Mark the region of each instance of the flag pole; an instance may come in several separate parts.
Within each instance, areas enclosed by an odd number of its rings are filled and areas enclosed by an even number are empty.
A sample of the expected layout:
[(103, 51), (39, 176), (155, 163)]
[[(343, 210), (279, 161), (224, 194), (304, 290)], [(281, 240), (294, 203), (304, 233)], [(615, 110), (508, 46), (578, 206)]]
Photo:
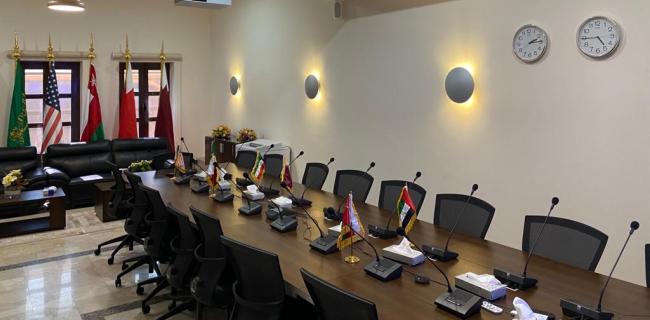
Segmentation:
[(94, 46), (94, 37), (92, 32), (90, 35), (90, 42), (89, 51), (87, 56), (90, 62), (91, 65), (96, 57), (96, 54)]
[[(360, 258), (354, 255), (353, 249), (354, 243), (354, 236), (356, 235), (349, 223), (350, 219), (348, 216), (348, 223), (347, 226), (349, 230), (347, 231), (352, 234), (351, 235), (349, 239), (350, 243), (350, 255), (346, 257), (345, 257), (344, 261), (349, 264), (355, 264), (359, 262)], [(348, 215), (350, 214), (350, 208), (346, 208), (347, 212), (348, 210)], [(349, 198), (352, 193), (352, 191), (350, 191), (348, 196)], [(346, 203), (347, 207), (350, 203)], [(346, 202), (349, 201), (350, 200), (346, 200)]]
[(51, 38), (51, 34), (48, 34), (48, 48), (47, 59), (49, 62), (53, 61), (55, 57), (54, 54)]
[(16, 62), (17, 63), (21, 56), (21, 52), (17, 33), (14, 33), (14, 47), (12, 53), (12, 57)]

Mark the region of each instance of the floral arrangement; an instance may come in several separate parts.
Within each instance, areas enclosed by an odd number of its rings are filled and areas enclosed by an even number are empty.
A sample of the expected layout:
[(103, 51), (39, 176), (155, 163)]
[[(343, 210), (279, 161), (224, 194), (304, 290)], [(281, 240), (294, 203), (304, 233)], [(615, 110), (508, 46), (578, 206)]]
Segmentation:
[(25, 187), (28, 182), (24, 178), (20, 169), (16, 169), (11, 171), (3, 177), (2, 182), (5, 189), (10, 189), (19, 190)]
[(217, 127), (218, 128), (213, 129), (212, 134), (213, 137), (217, 138), (226, 139), (230, 138), (231, 134), (231, 129), (227, 126), (222, 124)]
[(143, 161), (134, 162), (129, 165), (128, 170), (131, 172), (140, 172), (149, 171), (153, 170), (152, 163), (152, 161), (148, 160), (141, 160)]
[(244, 128), (240, 130), (239, 131), (237, 135), (237, 141), (241, 143), (252, 141), (257, 139), (257, 135), (255, 131), (252, 129), (248, 128)]

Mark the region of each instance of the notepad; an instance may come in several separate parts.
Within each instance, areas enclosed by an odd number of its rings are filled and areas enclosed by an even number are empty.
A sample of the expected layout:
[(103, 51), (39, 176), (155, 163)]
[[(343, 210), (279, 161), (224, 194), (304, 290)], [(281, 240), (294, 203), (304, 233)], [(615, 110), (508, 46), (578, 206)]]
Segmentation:
[(103, 178), (102, 176), (98, 175), (89, 175), (85, 176), (81, 176), (80, 179), (84, 181), (102, 180)]

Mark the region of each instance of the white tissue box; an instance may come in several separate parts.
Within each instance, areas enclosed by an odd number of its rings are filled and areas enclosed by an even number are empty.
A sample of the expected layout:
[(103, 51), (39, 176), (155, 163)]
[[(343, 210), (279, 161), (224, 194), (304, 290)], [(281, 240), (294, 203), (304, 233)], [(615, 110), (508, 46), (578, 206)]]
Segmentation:
[(474, 278), (468, 275), (472, 273), (465, 273), (455, 277), (455, 286), (475, 294), (484, 298), (488, 300), (493, 301), (498, 299), (506, 295), (507, 291), (507, 286), (503, 284), (498, 285), (496, 284), (489, 284), (482, 282), (478, 281)]
[(254, 201), (264, 199), (265, 196), (264, 193), (258, 191), (254, 192), (248, 191), (250, 190), (245, 190), (244, 193), (249, 200), (253, 200)]
[(399, 249), (399, 245), (392, 245), (382, 249), (382, 255), (387, 258), (412, 266), (415, 266), (424, 262), (425, 261), (425, 257), (421, 252), (414, 250), (408, 254)]
[(227, 181), (223, 180), (219, 182), (219, 189), (224, 191), (232, 189), (231, 188), (231, 183)]
[(327, 230), (331, 231), (328, 233), (331, 235), (336, 235), (340, 234), (341, 230), (341, 224), (338, 224), (338, 225), (331, 227)]
[(286, 197), (282, 196), (271, 200), (271, 201), (279, 207), (285, 209), (292, 208), (292, 200)]

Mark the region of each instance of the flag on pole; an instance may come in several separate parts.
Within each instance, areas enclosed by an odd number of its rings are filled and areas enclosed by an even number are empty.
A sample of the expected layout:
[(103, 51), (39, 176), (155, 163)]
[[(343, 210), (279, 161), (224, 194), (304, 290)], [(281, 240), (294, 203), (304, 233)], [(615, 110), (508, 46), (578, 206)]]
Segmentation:
[(416, 216), (417, 209), (412, 200), (409, 193), (407, 185), (403, 187), (397, 202), (397, 212), (399, 216), (400, 227), (404, 229), (407, 234), (412, 229), (413, 225), (417, 219), (417, 214)]
[(182, 153), (180, 150), (180, 146), (176, 148), (176, 153), (174, 165), (175, 167), (180, 173), (185, 174), (187, 171), (186, 166), (184, 162), (184, 158)]
[(25, 82), (23, 66), (20, 60), (16, 60), (16, 69), (13, 93), (8, 126), (7, 147), (22, 147), (31, 145), (30, 141), (28, 125), (28, 120), (26, 111), (25, 88)]
[(82, 109), (83, 113), (81, 119), (84, 122), (81, 127), (83, 130), (80, 141), (89, 142), (104, 140), (104, 134), (99, 96), (96, 85), (96, 74), (94, 65), (91, 61), (90, 65), (90, 69), (88, 87), (86, 108)]
[(353, 196), (350, 192), (345, 201), (346, 201), (345, 207), (342, 216), (342, 222), (341, 231), (337, 240), (337, 247), (341, 250), (346, 247), (350, 246), (353, 242), (355, 242), (361, 239), (358, 235), (365, 236), (365, 230), (360, 220), (357, 212), (353, 202)]
[(211, 158), (206, 172), (207, 176), (207, 182), (211, 189), (218, 185), (221, 176), (219, 170), (217, 169), (216, 162), (217, 164), (216, 156), (213, 154)]
[(122, 139), (132, 139), (137, 138), (137, 134), (135, 106), (135, 95), (130, 61), (128, 59), (126, 63), (125, 84), (125, 89), (122, 93), (119, 109), (119, 125), (118, 137)]
[(253, 167), (251, 171), (252, 175), (258, 180), (263, 178), (265, 171), (265, 165), (264, 158), (258, 151), (257, 154), (256, 160)]
[(49, 69), (45, 93), (44, 123), (43, 140), (41, 151), (41, 153), (44, 153), (49, 145), (61, 143), (63, 135), (62, 121), (61, 118), (62, 117), (59, 98), (58, 86), (56, 76), (55, 64), (54, 61), (49, 61), (48, 71)]
[(280, 181), (285, 183), (288, 189), (292, 190), (293, 183), (289, 167), (285, 160), (281, 174)]
[(165, 63), (161, 63), (161, 85), (157, 118), (155, 129), (155, 137), (165, 138), (167, 140), (169, 151), (173, 150), (174, 140), (174, 134), (172, 112), (169, 87), (167, 79), (167, 75)]

